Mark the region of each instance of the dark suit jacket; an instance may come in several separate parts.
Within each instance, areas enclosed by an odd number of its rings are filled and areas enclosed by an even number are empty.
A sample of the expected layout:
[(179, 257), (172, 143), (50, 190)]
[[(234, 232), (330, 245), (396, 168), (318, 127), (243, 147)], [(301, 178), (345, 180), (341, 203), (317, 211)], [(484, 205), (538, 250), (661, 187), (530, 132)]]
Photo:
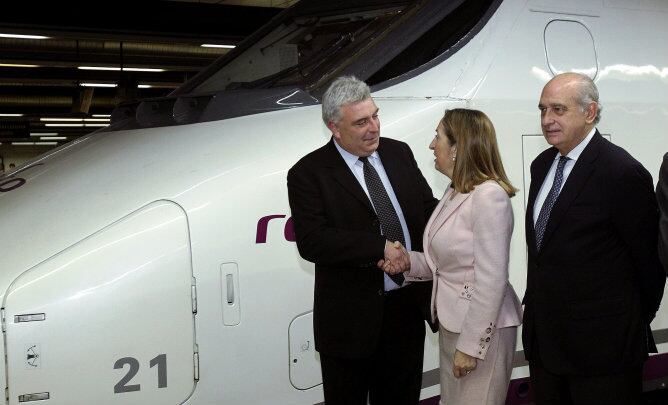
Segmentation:
[(655, 315), (662, 297), (665, 279), (656, 254), (658, 213), (651, 176), (647, 170), (624, 150), (603, 138), (597, 131), (575, 164), (551, 212), (540, 252), (536, 251), (533, 207), (541, 186), (558, 151), (553, 147), (540, 154), (531, 164), (531, 181), (526, 217), (526, 234), (528, 249), (528, 268), (523, 329), (523, 342), (526, 357), (530, 362), (536, 360), (551, 372), (575, 375), (596, 375), (609, 374), (642, 364), (651, 348), (656, 350), (648, 325)]
[(660, 211), (659, 234), (659, 256), (663, 264), (665, 272), (668, 276), (668, 153), (666, 153), (663, 158), (663, 162), (660, 169), (656, 192), (656, 196)]
[[(379, 335), (383, 313), (384, 281), (383, 273), (375, 264), (384, 257), (385, 238), (381, 235), (379, 221), (367, 196), (331, 140), (328, 144), (310, 153), (294, 165), (288, 173), (288, 193), (298, 249), (302, 258), (315, 263), (314, 312), (314, 330), (316, 349), (320, 352), (335, 356), (355, 358), (368, 356), (375, 350)], [(381, 138), (378, 152), (403, 212), (409, 231), (413, 249), (419, 249), (424, 227), (437, 202), (419, 169), (408, 144), (387, 138)], [(423, 317), (427, 319), (431, 283), (415, 283), (410, 286)]]

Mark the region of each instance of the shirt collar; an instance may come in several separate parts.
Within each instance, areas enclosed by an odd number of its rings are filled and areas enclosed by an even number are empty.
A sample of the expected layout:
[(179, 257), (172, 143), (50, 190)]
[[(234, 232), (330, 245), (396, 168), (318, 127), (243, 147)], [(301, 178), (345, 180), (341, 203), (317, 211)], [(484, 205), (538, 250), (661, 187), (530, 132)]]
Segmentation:
[[(359, 157), (349, 152), (344, 149), (334, 140), (333, 141), (335, 146), (340, 154), (343, 158), (347, 165), (352, 169), (354, 165), (358, 162)], [(368, 157), (372, 160), (378, 159), (378, 153), (379, 152), (375, 151)]]
[[(577, 160), (586, 147), (593, 137), (596, 132), (596, 126), (590, 130), (590, 131), (586, 137), (574, 148), (566, 155), (569, 159), (573, 161), (577, 161)], [(561, 156), (558, 152), (555, 158), (556, 160)]]

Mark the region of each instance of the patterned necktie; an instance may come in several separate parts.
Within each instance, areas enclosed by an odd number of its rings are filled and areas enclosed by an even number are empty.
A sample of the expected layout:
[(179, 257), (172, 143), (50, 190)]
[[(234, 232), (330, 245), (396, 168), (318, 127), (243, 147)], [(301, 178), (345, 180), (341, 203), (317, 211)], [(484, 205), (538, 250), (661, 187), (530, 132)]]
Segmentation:
[[(381, 225), (383, 235), (391, 242), (398, 241), (405, 246), (405, 242), (402, 228), (399, 219), (385, 188), (376, 170), (369, 162), (367, 157), (360, 157), (359, 159), (363, 164), (363, 168), (364, 178), (367, 188)], [(401, 287), (405, 278), (405, 276), (402, 273), (388, 276)]]
[(536, 243), (537, 250), (540, 250), (550, 213), (555, 203), (560, 191), (561, 185), (563, 181), (563, 172), (565, 164), (570, 158), (564, 156), (560, 156), (552, 186), (541, 208), (537, 221), (535, 225)]

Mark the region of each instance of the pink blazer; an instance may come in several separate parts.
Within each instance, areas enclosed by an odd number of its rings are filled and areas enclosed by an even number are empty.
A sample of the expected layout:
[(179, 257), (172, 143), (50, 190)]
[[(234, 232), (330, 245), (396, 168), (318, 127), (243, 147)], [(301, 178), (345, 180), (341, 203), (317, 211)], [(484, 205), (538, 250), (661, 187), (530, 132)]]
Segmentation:
[(485, 358), (491, 336), (497, 328), (521, 325), (522, 311), (520, 302), (508, 279), (509, 248), (513, 227), (513, 215), (510, 199), (498, 183), (489, 180), (477, 186), (470, 194), (455, 193), (453, 187), (448, 189), (436, 208), (426, 226), (423, 238), (424, 252), (411, 252), (411, 270), (405, 274), (408, 281), (433, 279), (431, 303), (433, 320), (437, 318), (442, 326), (449, 331), (460, 333), (456, 347), (459, 351), (481, 359)]

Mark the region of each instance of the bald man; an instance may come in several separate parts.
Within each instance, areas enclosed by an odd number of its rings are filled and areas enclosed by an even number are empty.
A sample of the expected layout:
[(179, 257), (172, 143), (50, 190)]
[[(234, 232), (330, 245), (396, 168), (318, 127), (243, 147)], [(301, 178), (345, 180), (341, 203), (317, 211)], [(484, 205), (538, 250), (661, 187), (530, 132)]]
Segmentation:
[(657, 231), (658, 213), (651, 175), (640, 163), (624, 150), (602, 137), (596, 128), (601, 112), (597, 87), (589, 77), (574, 73), (558, 74), (544, 86), (539, 104), (543, 135), (551, 147), (540, 154), (531, 164), (531, 182), (525, 223), (528, 252), (527, 288), (524, 300), (523, 345), (530, 366), (531, 380), (537, 405), (631, 405), (641, 403), (643, 364), (650, 351), (656, 351), (649, 324), (656, 314), (663, 292), (665, 278), (657, 255)]

